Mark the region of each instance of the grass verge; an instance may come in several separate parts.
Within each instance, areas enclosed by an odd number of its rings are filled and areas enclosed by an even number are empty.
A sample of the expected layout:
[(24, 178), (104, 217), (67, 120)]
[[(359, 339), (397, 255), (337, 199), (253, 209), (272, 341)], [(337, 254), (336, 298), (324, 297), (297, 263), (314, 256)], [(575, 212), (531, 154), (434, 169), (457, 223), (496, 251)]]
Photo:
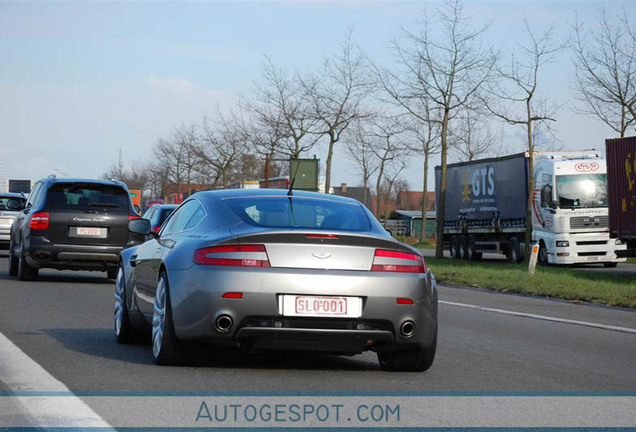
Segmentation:
[(568, 300), (595, 303), (632, 308), (636, 308), (636, 279), (632, 276), (583, 271), (571, 268), (555, 267), (537, 267), (535, 274), (531, 277), (527, 271), (527, 263), (522, 263), (517, 265), (484, 263), (446, 259), (426, 258), (427, 265), (431, 268), (438, 282), (442, 284), (467, 286), (505, 292), (510, 292), (543, 296)]

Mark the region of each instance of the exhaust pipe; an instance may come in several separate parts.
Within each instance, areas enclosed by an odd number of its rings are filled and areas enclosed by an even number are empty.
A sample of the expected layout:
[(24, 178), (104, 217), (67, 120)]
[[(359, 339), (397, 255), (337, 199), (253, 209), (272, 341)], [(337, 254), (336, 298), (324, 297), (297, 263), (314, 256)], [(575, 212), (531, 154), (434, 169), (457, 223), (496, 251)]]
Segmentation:
[(414, 322), (410, 321), (406, 321), (402, 323), (400, 327), (400, 331), (401, 335), (407, 338), (411, 337), (415, 332), (415, 326)]
[(233, 324), (233, 319), (228, 315), (222, 315), (217, 318), (215, 322), (215, 326), (218, 331), (223, 333), (229, 331)]

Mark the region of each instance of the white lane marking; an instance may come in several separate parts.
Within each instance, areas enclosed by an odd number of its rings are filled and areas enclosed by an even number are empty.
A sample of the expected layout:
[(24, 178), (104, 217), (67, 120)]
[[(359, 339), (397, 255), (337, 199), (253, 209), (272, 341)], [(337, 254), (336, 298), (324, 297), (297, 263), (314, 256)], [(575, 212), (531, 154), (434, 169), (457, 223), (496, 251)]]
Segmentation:
[[(0, 380), (14, 392), (24, 392), (26, 395), (12, 396), (0, 396), (0, 428), (5, 427), (91, 427), (110, 428), (110, 425), (74, 394), (61, 382), (53, 377), (41, 366), (27, 355), (4, 335), (0, 332)], [(28, 396), (28, 392), (61, 392), (64, 396)]]
[(534, 314), (491, 308), (468, 304), (439, 300), (439, 303), (449, 305), (473, 309), (516, 316), (555, 322), (571, 324), (607, 330), (636, 334), (636, 329), (624, 327), (608, 325), (583, 321), (573, 320), (546, 316)]

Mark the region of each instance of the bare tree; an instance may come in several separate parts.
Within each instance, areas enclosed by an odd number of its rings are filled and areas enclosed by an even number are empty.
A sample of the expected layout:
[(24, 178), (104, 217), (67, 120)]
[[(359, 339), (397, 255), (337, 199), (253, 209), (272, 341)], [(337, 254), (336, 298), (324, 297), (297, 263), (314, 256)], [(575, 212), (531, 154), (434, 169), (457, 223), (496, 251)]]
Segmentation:
[[(387, 220), (390, 215), (388, 212), (388, 203), (394, 200), (397, 196), (400, 190), (408, 190), (408, 183), (398, 177), (406, 167), (405, 161), (401, 159), (396, 160), (392, 159), (390, 164), (387, 164), (384, 168), (383, 177), (378, 179), (382, 187), (381, 188), (377, 196), (378, 208), (380, 208), (380, 200), (384, 203), (382, 214), (382, 219)], [(378, 212), (378, 218), (381, 216)]]
[[(372, 140), (372, 151), (378, 163), (376, 186), (376, 216), (379, 218), (381, 214), (381, 198), (385, 195), (383, 189), (383, 185), (387, 178), (395, 180), (406, 165), (403, 159), (406, 153), (406, 148), (402, 140), (402, 136), (408, 128), (395, 117), (379, 115), (375, 118), (369, 131), (367, 136)], [(394, 169), (395, 164), (400, 167)], [(386, 214), (386, 205), (384, 211)]]
[(256, 117), (258, 123), (267, 125), (270, 131), (275, 130), (281, 140), (277, 144), (277, 153), (293, 158), (298, 158), (301, 154), (311, 150), (321, 136), (317, 134), (317, 125), (318, 121), (312, 113), (311, 106), (312, 101), (311, 96), (301, 82), (297, 75), (290, 77), (282, 71), (276, 68), (271, 59), (267, 58), (264, 63), (263, 84), (256, 84), (256, 101), (250, 104), (250, 110)]
[(248, 151), (249, 147), (246, 135), (240, 117), (234, 114), (227, 116), (218, 111), (213, 121), (206, 117), (202, 120), (200, 139), (193, 140), (195, 153), (203, 164), (213, 167), (214, 173), (213, 186), (221, 186), (226, 188), (231, 181), (236, 179), (232, 177), (234, 170), (241, 170), (237, 165), (242, 156)]
[(631, 27), (626, 12), (614, 19), (608, 16), (603, 8), (598, 23), (598, 30), (589, 29), (577, 19), (573, 27), (574, 35), (572, 46), (576, 76), (575, 86), (580, 100), (586, 106), (580, 112), (594, 115), (623, 138), (628, 127), (636, 124), (636, 30)]
[(478, 111), (470, 109), (466, 109), (460, 114), (450, 131), (449, 147), (452, 148), (459, 162), (472, 161), (479, 157), (489, 154), (495, 150), (498, 138), (492, 132), (484, 115)]
[(312, 106), (312, 114), (317, 121), (318, 133), (328, 138), (325, 178), (325, 191), (329, 191), (331, 183), (331, 170), (334, 147), (354, 119), (367, 116), (362, 107), (362, 101), (371, 88), (371, 82), (366, 58), (355, 44), (352, 37), (352, 33), (350, 29), (341, 45), (341, 50), (338, 55), (325, 59), (322, 71), (317, 75), (308, 75), (301, 80), (306, 91), (311, 96)]
[[(425, 121), (412, 115), (406, 120), (408, 129), (407, 134), (408, 149), (411, 151), (423, 156), (423, 194), (421, 206), (422, 216), (420, 238), (420, 242), (425, 240), (426, 214), (429, 206), (428, 193), (428, 181), (430, 158), (441, 150), (440, 133), (440, 122), (429, 120)], [(424, 100), (422, 106), (426, 120), (434, 118), (431, 114), (429, 104)]]
[(113, 165), (99, 177), (103, 179), (116, 179), (125, 183), (129, 189), (135, 189), (144, 191), (147, 187), (150, 181), (150, 170), (148, 164), (142, 161), (137, 161), (128, 169), (122, 167), (118, 165)]
[(367, 205), (367, 201), (370, 197), (366, 196), (370, 178), (379, 170), (379, 159), (376, 158), (374, 152), (374, 144), (373, 139), (365, 128), (365, 124), (359, 121), (354, 121), (351, 127), (351, 132), (344, 141), (344, 145), (346, 152), (350, 159), (356, 163), (362, 174), (363, 182), (363, 204)]
[(501, 79), (497, 81), (498, 85), (488, 89), (489, 98), (484, 99), (485, 105), (493, 115), (510, 125), (519, 126), (525, 130), (526, 140), (526, 149), (530, 156), (528, 160), (529, 189), (526, 212), (525, 257), (529, 256), (532, 242), (532, 213), (534, 182), (533, 154), (536, 149), (535, 135), (533, 129), (540, 124), (549, 131), (551, 122), (556, 122), (554, 117), (559, 106), (549, 102), (538, 94), (539, 82), (539, 72), (542, 66), (553, 61), (555, 53), (563, 49), (564, 44), (556, 44), (553, 40), (553, 27), (548, 28), (545, 32), (537, 36), (531, 30), (527, 20), (523, 20), (529, 40), (527, 44), (519, 44), (515, 52), (521, 53), (521, 59), (512, 54), (510, 64), (506, 67), (498, 66), (497, 70)]
[(285, 125), (283, 113), (268, 106), (258, 106), (248, 101), (244, 101), (240, 104), (244, 111), (249, 113), (249, 116), (243, 117), (242, 126), (247, 139), (251, 144), (257, 155), (261, 155), (264, 160), (263, 167), (265, 171), (261, 174), (265, 180), (265, 188), (269, 187), (269, 178), (277, 176), (279, 172), (279, 168), (273, 160), (277, 154), (279, 148), (282, 142), (290, 138), (288, 129)]
[(174, 184), (176, 188), (176, 192), (179, 196), (185, 191), (189, 191), (196, 165), (198, 161), (192, 144), (192, 140), (195, 135), (195, 128), (193, 125), (189, 126), (184, 126), (177, 128), (169, 138), (161, 138), (154, 144), (153, 153), (155, 161), (153, 171), (158, 174), (164, 177), (165, 181)]
[[(405, 101), (429, 98), (435, 108), (432, 112), (436, 117), (428, 120), (438, 122), (440, 126), (441, 166), (441, 185), (438, 191), (440, 204), (437, 210), (437, 240), (436, 257), (443, 257), (443, 229), (445, 217), (445, 208), (449, 127), (451, 118), (460, 110), (464, 108), (483, 84), (491, 78), (495, 59), (494, 54), (485, 51), (480, 44), (480, 37), (489, 25), (473, 30), (469, 18), (464, 15), (463, 6), (459, 0), (455, 0), (446, 4), (444, 10), (438, 10), (435, 19), (431, 20), (425, 16), (421, 31), (416, 33), (403, 30), (404, 43), (393, 43), (399, 64), (405, 69), (401, 84), (401, 100)], [(439, 33), (433, 33), (433, 23), (439, 23)], [(401, 102), (402, 106), (409, 109), (409, 103)]]

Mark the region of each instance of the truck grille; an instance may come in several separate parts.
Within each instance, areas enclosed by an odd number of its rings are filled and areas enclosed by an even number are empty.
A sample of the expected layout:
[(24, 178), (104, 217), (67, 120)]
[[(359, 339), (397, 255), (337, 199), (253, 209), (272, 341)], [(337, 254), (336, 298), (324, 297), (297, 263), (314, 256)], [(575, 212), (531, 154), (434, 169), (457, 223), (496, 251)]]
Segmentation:
[(596, 228), (609, 228), (609, 216), (605, 215), (606, 216), (578, 216), (570, 218), (570, 228), (573, 229)]

